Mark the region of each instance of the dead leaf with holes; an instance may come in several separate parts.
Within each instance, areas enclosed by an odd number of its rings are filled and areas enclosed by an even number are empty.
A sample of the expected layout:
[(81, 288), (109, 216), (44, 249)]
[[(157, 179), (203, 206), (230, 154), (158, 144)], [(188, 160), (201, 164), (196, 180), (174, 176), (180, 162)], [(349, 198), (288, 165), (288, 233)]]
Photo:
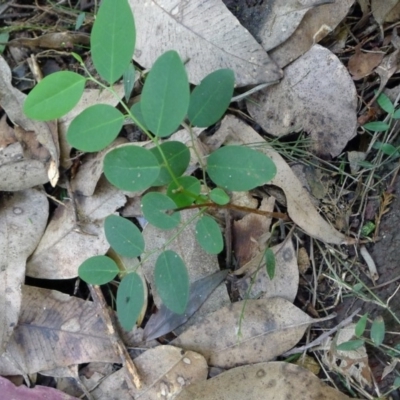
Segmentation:
[(106, 217), (125, 204), (125, 196), (118, 190), (102, 178), (94, 195), (90, 197), (76, 195), (78, 218), (80, 222), (77, 226), (75, 213), (70, 202), (66, 201), (63, 205), (59, 205), (55, 211), (38, 246), (28, 262), (26, 272), (28, 276), (44, 279), (67, 279), (77, 277), (79, 265), (88, 258), (92, 256), (105, 254), (109, 247), (103, 228), (103, 222)]
[(304, 129), (312, 137), (312, 150), (320, 156), (337, 157), (350, 140), (355, 136), (357, 127), (357, 93), (353, 82), (346, 68), (336, 56), (327, 49), (316, 44), (305, 54), (285, 69), (285, 76), (279, 84), (267, 88), (252, 97), (247, 103), (248, 110), (253, 118), (270, 134), (279, 137)]
[(236, 400), (256, 400), (263, 399), (286, 400), (292, 398), (296, 398), (296, 400), (349, 400), (350, 398), (333, 388), (326, 385), (321, 381), (311, 372), (301, 367), (285, 362), (270, 362), (244, 366), (232, 369), (204, 382), (199, 382), (184, 389), (175, 399), (178, 400), (219, 400), (223, 399)]
[(349, 60), (348, 65), (348, 69), (354, 80), (358, 80), (371, 74), (376, 67), (380, 64), (385, 54), (381, 52), (371, 52), (365, 53), (361, 51), (361, 43), (355, 47), (355, 53)]
[(125, 369), (123, 368), (102, 380), (99, 386), (93, 390), (92, 394), (96, 400), (112, 400), (129, 399), (158, 400), (162, 398), (168, 399), (172, 398), (180, 392), (183, 387), (199, 382), (206, 381), (208, 370), (206, 362), (203, 356), (191, 351), (183, 351), (177, 347), (169, 346), (158, 346), (157, 348), (148, 350), (135, 359), (135, 365), (141, 378), (142, 384), (142, 389), (128, 391), (124, 383), (125, 373)]
[(0, 329), (0, 351), (4, 350), (18, 322), (21, 304), (21, 287), (25, 279), (26, 260), (35, 249), (46, 227), (49, 211), (48, 200), (43, 191), (38, 189), (28, 189), (12, 193), (6, 193), (0, 194), (0, 286), (0, 314), (1, 318)]
[(0, 375), (30, 374), (45, 370), (93, 361), (98, 361), (118, 363), (121, 359), (114, 351), (103, 322), (94, 303), (70, 296), (57, 291), (27, 286), (22, 287), (22, 306), (18, 325), (5, 351), (0, 358)]
[(269, 299), (250, 300), (233, 303), (229, 306), (220, 309), (206, 316), (171, 342), (172, 345), (200, 353), (205, 357), (209, 365), (222, 368), (230, 368), (240, 365), (271, 360), (287, 351), (296, 345), (308, 327), (314, 320), (290, 302), (282, 298), (277, 297)]
[(238, 86), (256, 85), (262, 83), (272, 83), (283, 77), (280, 70), (254, 38), (227, 9), (222, 0), (210, 0), (206, 2), (197, 0), (183, 1), (129, 0), (130, 5), (135, 16), (136, 28), (140, 34), (137, 38), (134, 60), (145, 68), (150, 68), (158, 57), (166, 51), (172, 49), (177, 51), (185, 63), (190, 82), (197, 85), (206, 75), (220, 68), (231, 68), (235, 73), (235, 81)]

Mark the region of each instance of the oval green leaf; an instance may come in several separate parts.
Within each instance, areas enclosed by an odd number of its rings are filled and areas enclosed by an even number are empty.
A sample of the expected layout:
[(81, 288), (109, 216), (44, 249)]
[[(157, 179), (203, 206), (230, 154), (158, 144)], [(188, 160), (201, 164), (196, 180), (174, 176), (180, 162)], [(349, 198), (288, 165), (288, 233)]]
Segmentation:
[(167, 250), (160, 254), (155, 265), (154, 276), (156, 289), (166, 307), (177, 314), (183, 314), (186, 309), (189, 297), (189, 278), (187, 270), (183, 261), (179, 255), (173, 251)]
[(125, 101), (128, 102), (132, 93), (133, 87), (134, 87), (136, 71), (135, 68), (131, 62), (130, 62), (127, 69), (125, 71), (123, 75), (123, 79), (124, 93)]
[(219, 188), (215, 188), (211, 190), (210, 195), (210, 199), (215, 203), (219, 205), (225, 205), (229, 203), (230, 202), (230, 198), (229, 196), (223, 189)]
[(377, 102), (381, 108), (389, 114), (393, 114), (395, 110), (393, 103), (387, 95), (383, 93), (382, 93), (378, 96), (377, 101)]
[(83, 93), (86, 79), (82, 76), (73, 72), (65, 71), (61, 71), (52, 74), (46, 77), (36, 86), (32, 90), (27, 97), (24, 103), (23, 108), (24, 113), (30, 118), (37, 120), (44, 121), (56, 119), (63, 116), (73, 109), (80, 99)]
[(355, 327), (355, 335), (358, 337), (362, 336), (365, 330), (367, 322), (368, 314), (369, 313), (366, 313), (360, 318)]
[(209, 156), (207, 164), (207, 172), (211, 180), (218, 185), (228, 190), (237, 191), (245, 191), (253, 189), (264, 184), (273, 179), (276, 173), (276, 169), (275, 165), (271, 159), (265, 155), (257, 151), (247, 147), (235, 146), (225, 146), (215, 151)]
[(147, 129), (146, 124), (142, 115), (140, 102), (136, 102), (131, 108), (130, 111), (136, 120), (133, 120), (134, 122), (139, 128), (148, 130)]
[(372, 324), (370, 334), (371, 339), (376, 346), (380, 346), (383, 342), (385, 335), (385, 324), (383, 319), (381, 316), (377, 316), (379, 317), (376, 317)]
[(203, 216), (197, 221), (195, 230), (196, 234), (196, 238), (200, 245), (207, 253), (212, 254), (219, 254), (223, 250), (224, 244), (222, 235), (221, 230), (217, 222), (212, 218), (208, 216)]
[(67, 132), (67, 141), (72, 147), (85, 152), (94, 152), (102, 150), (110, 144), (118, 135), (122, 127), (124, 119), (124, 115), (112, 106), (104, 104), (97, 104), (87, 108), (78, 115), (71, 123)]
[[(167, 189), (167, 194), (176, 204), (177, 208), (186, 207), (194, 203), (201, 190), (201, 185), (200, 181), (196, 178), (191, 176), (185, 176), (177, 179), (179, 185), (176, 184), (176, 182), (171, 182)], [(188, 194), (189, 191), (192, 195)]]
[(190, 94), (187, 74), (184, 66), (177, 52), (175, 51), (167, 51), (157, 59), (147, 77), (143, 89), (141, 97), (141, 109), (146, 125), (153, 134), (160, 137), (168, 136), (174, 132), (182, 122), (188, 110)]
[(107, 153), (104, 160), (104, 173), (108, 181), (120, 189), (128, 191), (138, 191), (148, 189), (158, 177), (160, 171), (160, 167), (158, 162), (154, 155), (149, 150), (133, 145), (126, 145), (114, 149)]
[(121, 280), (117, 293), (117, 313), (121, 326), (128, 331), (132, 330), (140, 314), (144, 304), (144, 289), (142, 280), (137, 273), (129, 273)]
[(381, 121), (373, 121), (375, 122), (370, 122), (363, 125), (364, 128), (370, 131), (375, 132), (382, 132), (387, 130), (390, 128), (389, 124), (385, 123)]
[(103, 0), (92, 29), (90, 41), (91, 41), (91, 50), (93, 63), (100, 76), (111, 85), (123, 75), (132, 59), (135, 46), (136, 33), (134, 20), (132, 11), (127, 0)]
[(180, 220), (180, 212), (170, 212), (177, 207), (173, 200), (164, 194), (156, 192), (150, 192), (143, 196), (142, 201), (142, 208), (143, 214), (146, 220), (150, 223), (158, 228), (167, 230), (175, 228), (179, 224)]
[(356, 350), (362, 346), (364, 345), (364, 340), (360, 339), (354, 339), (356, 340), (351, 340), (346, 342), (340, 343), (342, 344), (337, 345), (336, 349), (340, 351), (352, 351)]
[(393, 115), (393, 118), (396, 119), (400, 119), (400, 109), (398, 109), (396, 110), (395, 111)]
[(266, 270), (268, 275), (271, 281), (275, 276), (276, 264), (275, 254), (271, 248), (267, 248), (264, 255), (266, 264)]
[(193, 91), (190, 98), (190, 102), (188, 112), (188, 117), (192, 125), (200, 127), (208, 127), (216, 123), (225, 113), (230, 103), (233, 94), (234, 86), (234, 72), (229, 69), (220, 69), (206, 76), (201, 82)]
[(90, 284), (97, 285), (101, 285), (105, 284), (109, 282), (115, 278), (119, 271), (117, 264), (113, 260), (108, 257), (100, 255), (92, 257), (84, 261), (80, 266), (78, 270), (78, 274), (81, 279), (86, 282)]
[(104, 222), (104, 229), (107, 240), (112, 248), (119, 254), (126, 257), (139, 257), (143, 252), (145, 247), (145, 243), (141, 232), (137, 226), (125, 218), (114, 215), (109, 215)]
[[(190, 160), (190, 152), (186, 145), (181, 142), (175, 141), (168, 141), (160, 145), (161, 150), (166, 158), (167, 162), (173, 173), (175, 177), (180, 177), (186, 170), (189, 164)], [(153, 186), (162, 186), (170, 183), (173, 179), (170, 174), (166, 166), (166, 163), (163, 158), (160, 152), (160, 148), (155, 147), (150, 150), (154, 155), (157, 159), (161, 167), (160, 173), (157, 179), (153, 184)]]

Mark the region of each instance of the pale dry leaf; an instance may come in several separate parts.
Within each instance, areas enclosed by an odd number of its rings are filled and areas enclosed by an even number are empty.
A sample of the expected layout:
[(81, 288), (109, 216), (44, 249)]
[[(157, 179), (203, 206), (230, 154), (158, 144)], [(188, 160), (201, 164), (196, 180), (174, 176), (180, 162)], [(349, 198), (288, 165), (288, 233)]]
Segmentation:
[(277, 169), (277, 174), (269, 183), (282, 189), (286, 195), (288, 213), (291, 219), (310, 236), (329, 243), (336, 244), (351, 243), (352, 239), (347, 237), (335, 229), (322, 218), (313, 205), (308, 194), (305, 190), (284, 159), (252, 128), (240, 120), (232, 116), (226, 116), (222, 122), (219, 130), (213, 135), (205, 139), (205, 142), (213, 152), (223, 144), (250, 145), (258, 144), (256, 149), (262, 152), (271, 158)]
[(275, 268), (275, 275), (271, 281), (266, 269), (264, 251), (261, 252), (242, 268), (235, 272), (236, 275), (241, 273), (242, 269), (246, 271), (246, 276), (238, 282), (238, 288), (241, 298), (264, 298), (281, 297), (293, 303), (298, 290), (299, 278), (299, 269), (297, 263), (295, 251), (291, 239), (286, 242), (274, 246), (270, 248), (274, 252), (276, 265)]
[(221, 0), (210, 0), (206, 2), (197, 0), (186, 1), (162, 0), (129, 0), (132, 9), (135, 16), (136, 26), (138, 33), (134, 58), (136, 62), (146, 68), (150, 68), (158, 57), (168, 50), (176, 50), (186, 65), (190, 82), (197, 85), (208, 74), (220, 68), (229, 68), (234, 71), (236, 84), (240, 86), (254, 85), (262, 83), (272, 83), (282, 78), (282, 73), (265, 51), (252, 36), (227, 9)]
[(205, 382), (199, 382), (184, 389), (175, 399), (178, 400), (257, 400), (263, 399), (286, 400), (293, 398), (297, 400), (349, 400), (350, 398), (333, 388), (326, 385), (321, 381), (311, 372), (301, 367), (285, 362), (268, 362), (234, 368), (215, 377)]
[(301, 338), (307, 328), (314, 320), (287, 300), (276, 297), (275, 298), (241, 301), (222, 308), (206, 316), (171, 342), (172, 345), (200, 353), (205, 357), (209, 365), (224, 368), (231, 368), (238, 365), (261, 362), (271, 360), (295, 346)]
[(18, 322), (21, 304), (21, 287), (25, 279), (26, 260), (35, 249), (45, 229), (48, 217), (49, 207), (47, 198), (42, 190), (36, 189), (29, 189), (12, 193), (4, 193), (0, 195), (0, 286), (0, 314), (1, 318), (0, 329), (0, 351), (4, 350), (11, 335)]
[(57, 291), (27, 286), (23, 286), (22, 306), (19, 322), (5, 352), (0, 358), (0, 375), (30, 374), (49, 369), (94, 361), (99, 361), (116, 363), (120, 362), (120, 358), (114, 351), (103, 322), (94, 303), (70, 296)]
[(386, 23), (388, 16), (390, 20), (390, 14), (391, 12), (399, 2), (399, 0), (384, 0), (386, 1), (378, 0), (371, 0), (371, 10), (372, 14), (377, 22), (381, 25), (382, 25), (385, 21)]
[(185, 352), (176, 347), (170, 346), (158, 346), (157, 348), (148, 350), (134, 360), (142, 382), (142, 389), (128, 391), (124, 383), (125, 369), (123, 368), (108, 377), (100, 383), (99, 387), (92, 392), (96, 400), (116, 400), (129, 399), (158, 400), (163, 398), (167, 399), (174, 398), (184, 387), (198, 382), (202, 382), (206, 380), (208, 370), (206, 362), (203, 356), (194, 352), (190, 351)]
[(103, 178), (99, 183), (95, 193), (92, 197), (76, 196), (78, 215), (80, 222), (79, 226), (76, 225), (75, 214), (70, 201), (65, 202), (65, 206), (58, 206), (38, 246), (28, 262), (26, 272), (28, 276), (44, 279), (68, 279), (78, 276), (78, 268), (83, 261), (92, 256), (105, 254), (109, 247), (103, 228), (103, 222), (106, 217), (125, 204), (126, 198), (121, 192), (110, 184)]
[[(97, 104), (105, 104), (113, 106), (117, 105), (119, 101), (115, 96), (107, 90), (101, 89), (85, 89), (85, 90), (78, 104), (68, 113), (59, 119), (58, 123), (60, 146), (60, 163), (65, 169), (69, 169), (72, 164), (70, 153), (72, 149), (66, 139), (68, 128), (73, 119), (79, 115), (83, 111), (90, 106)], [(122, 99), (124, 95), (124, 86), (120, 84), (118, 85), (114, 85), (113, 88), (118, 96), (118, 97)], [(135, 76), (135, 81), (139, 78), (138, 72)]]
[(0, 151), (7, 147), (9, 145), (18, 141), (14, 133), (14, 131), (11, 127), (7, 122), (7, 116), (5, 113), (2, 118), (0, 120)]
[[(195, 237), (195, 223), (189, 223), (174, 241), (168, 245), (168, 249), (176, 252), (182, 259), (188, 270), (190, 284), (220, 270), (217, 255), (207, 254), (201, 247)], [(146, 250), (150, 255), (144, 262), (142, 266), (147, 280), (152, 288), (155, 303), (159, 308), (161, 305), (161, 300), (156, 291), (154, 283), (154, 276), (153, 274), (156, 261), (160, 253), (169, 239), (178, 233), (180, 226), (171, 230), (161, 230), (147, 223), (143, 231), (143, 235), (146, 243)], [(192, 324), (201, 316), (214, 311), (230, 303), (226, 287), (221, 285), (216, 289), (204, 303), (197, 312), (186, 324)], [(199, 212), (196, 210), (185, 210), (181, 212), (181, 225), (186, 224)], [(178, 331), (182, 329), (188, 325), (183, 325)]]
[(348, 65), (348, 69), (352, 76), (354, 80), (358, 80), (371, 74), (374, 69), (380, 64), (384, 56), (384, 52), (371, 52), (365, 53), (361, 51), (361, 43), (355, 47), (355, 53), (349, 60)]
[[(59, 153), (59, 148), (57, 131), (54, 123), (29, 120), (24, 114), (22, 108), (26, 95), (13, 87), (11, 83), (11, 71), (4, 58), (0, 56), (0, 104), (11, 121), (26, 131), (34, 132), (36, 136), (37, 141), (47, 149), (50, 154), (51, 160), (55, 163), (58, 171)], [(18, 170), (24, 181), (29, 182), (29, 178), (26, 177), (31, 174), (29, 164), (24, 167), (17, 165)], [(33, 176), (37, 176), (37, 170), (38, 166), (35, 165), (33, 169)], [(28, 187), (21, 185), (20, 189), (13, 190), (21, 190)], [(54, 170), (49, 177), (55, 180), (53, 176)], [(37, 183), (33, 183), (30, 187), (37, 185)], [(8, 190), (6, 189), (0, 189), (1, 190)]]
[(313, 8), (308, 11), (295, 31), (286, 42), (277, 47), (270, 52), (272, 58), (282, 69), (286, 66), (308, 51), (313, 45), (317, 43), (336, 28), (341, 23), (348, 13), (350, 8), (353, 4), (355, 0), (343, 0), (328, 4), (323, 5)]
[(265, 89), (252, 97), (252, 100), (247, 102), (248, 109), (252, 117), (270, 134), (280, 137), (303, 129), (310, 134), (312, 141), (312, 148), (319, 155), (337, 157), (350, 140), (355, 136), (357, 127), (357, 93), (353, 82), (347, 70), (337, 57), (327, 49), (316, 44), (305, 54), (285, 69), (285, 76), (279, 84)]

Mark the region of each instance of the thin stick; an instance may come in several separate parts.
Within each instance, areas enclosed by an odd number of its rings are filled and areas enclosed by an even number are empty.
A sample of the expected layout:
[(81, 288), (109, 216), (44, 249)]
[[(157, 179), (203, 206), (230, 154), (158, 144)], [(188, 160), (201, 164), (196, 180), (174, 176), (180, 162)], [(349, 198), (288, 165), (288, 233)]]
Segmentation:
[(105, 325), (111, 342), (115, 351), (120, 357), (123, 365), (126, 369), (126, 381), (128, 385), (132, 387), (132, 384), (138, 390), (141, 386), (141, 380), (137, 370), (127, 350), (115, 329), (114, 328), (107, 304), (106, 303), (102, 292), (99, 286), (89, 284), (88, 286), (90, 290), (93, 301), (95, 302), (100, 310), (101, 317)]

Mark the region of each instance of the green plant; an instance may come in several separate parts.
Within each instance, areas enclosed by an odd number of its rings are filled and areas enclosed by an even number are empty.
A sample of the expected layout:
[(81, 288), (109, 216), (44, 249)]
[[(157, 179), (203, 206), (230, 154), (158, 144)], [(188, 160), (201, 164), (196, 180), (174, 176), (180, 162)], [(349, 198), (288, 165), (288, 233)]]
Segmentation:
[[(79, 55), (72, 53), (85, 71), (87, 77), (71, 72), (57, 72), (45, 78), (29, 94), (24, 104), (24, 111), (28, 117), (40, 120), (56, 119), (64, 115), (74, 107), (82, 96), (86, 82), (91, 81), (114, 94), (119, 100), (119, 109), (103, 104), (98, 104), (88, 107), (71, 122), (67, 134), (67, 139), (71, 146), (83, 152), (96, 152), (111, 144), (118, 135), (125, 119), (130, 118), (148, 137), (155, 145), (150, 151), (131, 143), (113, 148), (105, 156), (103, 170), (107, 180), (120, 189), (133, 192), (147, 190), (153, 187), (166, 186), (164, 192), (149, 191), (142, 198), (142, 210), (147, 221), (161, 229), (173, 229), (180, 225), (180, 209), (187, 207), (199, 209), (196, 221), (197, 239), (205, 251), (214, 254), (221, 252), (223, 248), (223, 239), (218, 223), (212, 218), (205, 214), (209, 206), (228, 206), (230, 200), (227, 191), (239, 191), (250, 190), (271, 180), (277, 172), (274, 163), (265, 155), (253, 149), (237, 146), (225, 146), (215, 151), (208, 158), (206, 167), (199, 158), (203, 171), (203, 181), (191, 176), (183, 176), (189, 164), (190, 158), (189, 148), (178, 141), (161, 141), (172, 134), (183, 124), (191, 133), (192, 126), (207, 127), (216, 123), (225, 113), (231, 100), (234, 87), (234, 72), (228, 69), (218, 70), (210, 74), (191, 92), (185, 67), (176, 51), (167, 51), (157, 59), (145, 80), (140, 102), (130, 108), (115, 92), (113, 84), (123, 76), (133, 78), (132, 61), (135, 45), (135, 27), (133, 15), (127, 1), (104, 0), (96, 18), (91, 35), (91, 48), (93, 63), (99, 75), (107, 84), (101, 82), (89, 73)], [(129, 331), (135, 324), (142, 307), (144, 288), (141, 280), (135, 271), (121, 271), (113, 260), (106, 256), (96, 256), (85, 261), (79, 268), (79, 276), (88, 283), (100, 285), (111, 281), (119, 274), (121, 280), (117, 294), (117, 313), (122, 326)], [(160, 252), (154, 269), (156, 288), (165, 305), (176, 313), (185, 313), (189, 296), (189, 277), (184, 262), (178, 254), (168, 249), (166, 245)], [(126, 257), (141, 257), (141, 262), (146, 259), (144, 239), (139, 229), (130, 221), (118, 216), (112, 215), (106, 218), (104, 226), (106, 237), (115, 252)], [(201, 194), (201, 186), (207, 184), (206, 174), (216, 187)], [(133, 86), (126, 84), (125, 91), (128, 98)]]

